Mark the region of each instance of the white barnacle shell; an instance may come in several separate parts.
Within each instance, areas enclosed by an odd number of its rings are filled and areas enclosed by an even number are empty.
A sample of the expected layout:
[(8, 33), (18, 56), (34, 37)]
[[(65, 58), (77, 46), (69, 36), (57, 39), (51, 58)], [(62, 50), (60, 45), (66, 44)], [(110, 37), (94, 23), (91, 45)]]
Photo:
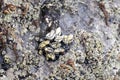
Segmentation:
[(53, 49), (50, 47), (46, 47), (43, 49), (47, 52), (53, 52)]
[(62, 41), (64, 36), (56, 36), (55, 39), (56, 42), (61, 42)]
[(53, 51), (56, 53), (58, 53), (66, 51), (62, 48), (58, 48)]
[(58, 48), (62, 45), (58, 42), (53, 42), (49, 45), (53, 48)]
[(55, 32), (56, 36), (60, 36), (61, 34), (61, 28), (59, 26), (56, 30), (56, 34)]
[(46, 22), (49, 23), (49, 18), (45, 18)]
[(37, 53), (41, 55), (43, 53), (42, 50), (38, 50), (40, 51)]
[(48, 34), (47, 33), (45, 38), (49, 40), (50, 40), (54, 39), (55, 35), (55, 31), (53, 30), (51, 30)]
[(52, 24), (52, 21), (51, 20), (48, 24), (49, 28)]
[(46, 58), (47, 60), (52, 59), (50, 60), (55, 60), (55, 54), (51, 53), (47, 54), (46, 53)]
[(52, 40), (53, 39), (56, 37), (61, 35), (61, 28), (59, 26), (56, 30), (52, 30), (47, 34), (46, 35), (46, 39)]
[(73, 40), (73, 35), (71, 34), (69, 35), (64, 35), (63, 40), (64, 43), (67, 44), (71, 43)]

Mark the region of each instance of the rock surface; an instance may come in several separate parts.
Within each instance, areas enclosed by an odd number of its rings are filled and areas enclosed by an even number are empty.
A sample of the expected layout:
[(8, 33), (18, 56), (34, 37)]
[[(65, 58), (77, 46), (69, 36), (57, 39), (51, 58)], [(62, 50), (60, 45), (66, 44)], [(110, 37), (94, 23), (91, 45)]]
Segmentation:
[[(81, 0), (0, 0), (0, 80), (120, 80), (120, 0)], [(63, 53), (57, 60), (53, 61), (47, 61), (42, 51), (39, 51), (39, 46), (41, 42), (45, 40), (47, 34), (47, 38), (51, 39), (49, 43), (56, 52), (60, 49)], [(71, 45), (65, 45), (61, 42), (65, 35), (70, 35), (65, 38), (64, 42), (69, 43), (69, 39), (73, 38)], [(56, 38), (48, 34), (52, 31), (56, 33), (51, 35), (57, 35)], [(63, 48), (55, 49), (56, 45)], [(48, 45), (44, 50), (49, 51)], [(55, 41), (52, 40), (55, 38)], [(52, 54), (47, 53), (50, 55)]]

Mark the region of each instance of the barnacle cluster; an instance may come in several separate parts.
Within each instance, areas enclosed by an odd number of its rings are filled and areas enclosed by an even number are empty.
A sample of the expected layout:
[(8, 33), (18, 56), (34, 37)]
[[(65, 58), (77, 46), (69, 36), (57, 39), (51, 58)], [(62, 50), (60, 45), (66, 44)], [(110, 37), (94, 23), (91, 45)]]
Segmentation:
[(68, 48), (71, 46), (69, 46), (73, 39), (73, 35), (72, 34), (68, 35), (62, 35), (61, 27), (59, 27), (60, 10), (61, 7), (56, 6), (59, 5), (55, 2), (49, 1), (45, 1), (41, 8), (41, 25), (40, 38), (41, 38), (39, 46), (39, 54), (43, 54), (45, 56), (46, 60), (50, 61), (54, 61), (58, 59), (59, 57), (59, 55), (61, 55), (65, 54), (66, 51), (70, 49)]
[(59, 55), (61, 55), (65, 54), (66, 51), (70, 49), (68, 48), (71, 46), (68, 46), (72, 43), (73, 39), (73, 35), (72, 34), (66, 35), (62, 35), (61, 32), (61, 28), (60, 27), (56, 28), (58, 29), (52, 30), (48, 33), (46, 35), (44, 38), (44, 39), (41, 40), (39, 46), (39, 54), (43, 54), (45, 56), (46, 60), (50, 61), (48, 60), (50, 60), (54, 61), (58, 59), (59, 57)]
[(103, 47), (104, 47), (101, 41), (93, 34), (87, 33), (88, 32), (83, 32), (81, 36), (80, 42), (84, 48), (84, 51), (86, 55), (84, 62), (86, 65), (91, 66), (93, 67), (91, 68), (95, 68), (98, 67), (98, 62), (99, 62), (101, 58), (101, 54), (103, 54)]

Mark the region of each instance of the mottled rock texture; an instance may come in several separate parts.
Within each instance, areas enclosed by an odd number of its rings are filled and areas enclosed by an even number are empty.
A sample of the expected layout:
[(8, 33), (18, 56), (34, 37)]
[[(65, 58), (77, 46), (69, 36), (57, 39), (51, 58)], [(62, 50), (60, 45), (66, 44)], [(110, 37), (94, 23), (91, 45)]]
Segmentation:
[[(120, 0), (0, 0), (0, 80), (120, 80)], [(73, 40), (71, 45), (67, 45), (66, 48), (69, 47), (69, 50), (59, 57), (59, 59), (54, 61), (47, 61), (44, 55), (39, 54), (39, 46), (40, 42), (45, 40), (45, 35), (51, 31), (59, 27), (61, 28), (62, 35), (68, 35), (73, 34)], [(51, 42), (52, 44), (52, 39)]]

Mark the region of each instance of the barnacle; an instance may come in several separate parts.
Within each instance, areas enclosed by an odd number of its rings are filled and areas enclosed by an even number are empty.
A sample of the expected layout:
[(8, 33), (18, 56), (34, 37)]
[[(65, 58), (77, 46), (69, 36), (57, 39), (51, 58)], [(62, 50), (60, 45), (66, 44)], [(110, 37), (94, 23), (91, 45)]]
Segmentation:
[[(54, 61), (58, 59), (60, 55), (64, 55), (62, 54), (68, 50), (69, 49), (65, 47), (70, 45), (67, 45), (71, 43), (72, 43), (73, 39), (73, 35), (72, 34), (68, 35), (61, 35), (61, 28), (60, 27), (56, 28), (58, 29), (52, 30), (53, 33), (54, 31), (54, 34), (51, 33), (51, 31), (47, 34), (46, 33), (47, 37), (48, 38), (44, 37), (46, 38), (42, 38), (44, 39), (40, 42), (39, 47), (39, 54), (43, 54), (46, 58), (47, 60), (51, 60)], [(62, 38), (58, 38), (56, 41), (56, 36), (57, 38), (58, 36)], [(52, 36), (54, 35), (54, 37)]]
[(50, 42), (51, 41), (48, 40), (44, 41), (39, 44), (39, 48), (42, 48), (49, 44)]

